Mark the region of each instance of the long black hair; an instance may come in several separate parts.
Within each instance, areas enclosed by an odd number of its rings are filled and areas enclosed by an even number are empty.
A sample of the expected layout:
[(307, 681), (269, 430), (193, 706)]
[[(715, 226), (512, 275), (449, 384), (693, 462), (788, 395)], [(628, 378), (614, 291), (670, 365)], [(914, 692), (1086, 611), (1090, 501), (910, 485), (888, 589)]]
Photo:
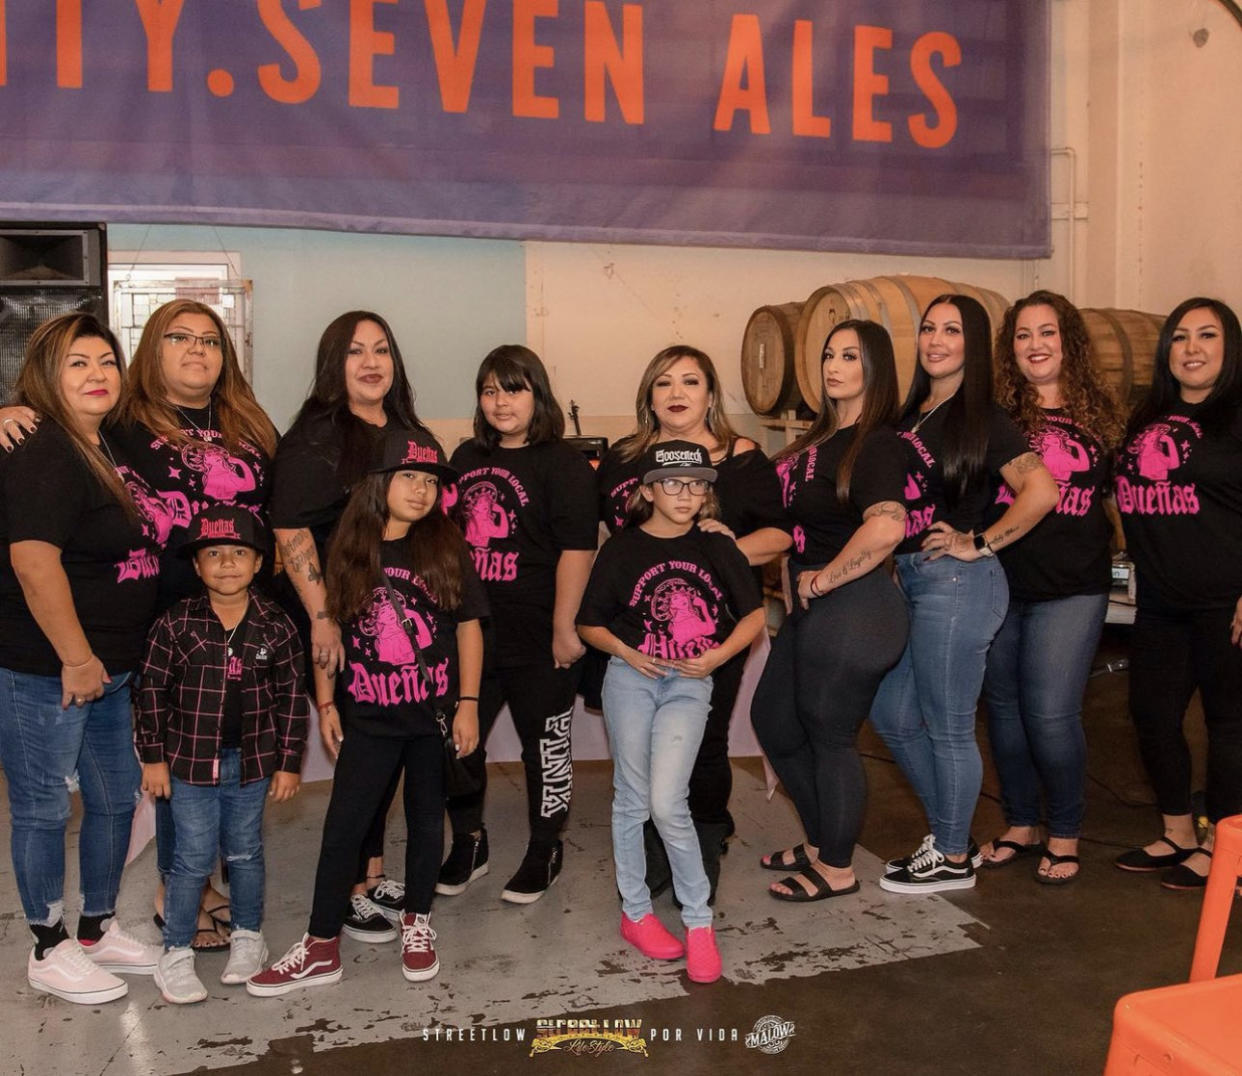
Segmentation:
[[(846, 319), (836, 325), (825, 340), (821, 354), (821, 373), (831, 339), (843, 330), (853, 330), (858, 335), (865, 393), (862, 412), (856, 425), (855, 437), (842, 458), (836, 474), (837, 497), (843, 502), (848, 500), (852, 471), (865, 439), (877, 427), (894, 424), (897, 416), (897, 379), (893, 347), (890, 335), (882, 326), (870, 320)], [(835, 403), (824, 392), (819, 412), (809, 429), (776, 455), (777, 460), (793, 456), (832, 437), (840, 427)]]
[[(507, 344), (494, 349), (483, 359), (476, 377), (475, 387), (476, 401), (481, 397), (486, 380), (491, 376), (502, 390), (515, 393), (529, 387), (533, 394), (534, 408), (527, 436), (527, 444), (533, 445), (560, 440), (564, 437), (565, 421), (563, 412), (551, 388), (545, 367), (537, 354), (523, 345)], [(500, 433), (488, 424), (481, 407), (476, 403), (473, 425), (475, 444), (489, 453), (500, 443)]]
[(1180, 385), (1172, 374), (1169, 362), (1173, 335), (1186, 314), (1195, 309), (1211, 309), (1221, 321), (1223, 340), (1223, 357), (1221, 371), (1210, 393), (1196, 411), (1195, 419), (1208, 433), (1219, 434), (1232, 422), (1242, 399), (1242, 328), (1234, 311), (1221, 300), (1203, 297), (1194, 297), (1184, 301), (1173, 310), (1163, 324), (1157, 342), (1153, 365), (1151, 384), (1147, 394), (1134, 410), (1127, 427), (1127, 438), (1134, 435), (1157, 418), (1186, 405), (1181, 400)]
[[(942, 460), (946, 499), (951, 506), (962, 498), (969, 487), (984, 471), (989, 438), (989, 412), (993, 402), (993, 378), (990, 322), (984, 306), (972, 297), (951, 293), (938, 296), (929, 303), (920, 321), (920, 332), (930, 310), (941, 303), (957, 308), (962, 325), (964, 348), (963, 380), (961, 386), (944, 406), (946, 411)], [(917, 362), (909, 391), (902, 407), (901, 420), (909, 418), (930, 395), (931, 379), (921, 362)]]
[(314, 379), (307, 398), (294, 420), (291, 429), (305, 423), (327, 417), (340, 432), (341, 448), (337, 472), (344, 485), (350, 486), (366, 473), (372, 461), (375, 427), (351, 413), (345, 379), (345, 365), (356, 328), (362, 321), (372, 321), (381, 328), (389, 346), (394, 378), (382, 402), (389, 421), (411, 429), (427, 429), (415, 413), (413, 393), (396, 339), (388, 323), (375, 312), (356, 310), (338, 316), (325, 329), (318, 344)]

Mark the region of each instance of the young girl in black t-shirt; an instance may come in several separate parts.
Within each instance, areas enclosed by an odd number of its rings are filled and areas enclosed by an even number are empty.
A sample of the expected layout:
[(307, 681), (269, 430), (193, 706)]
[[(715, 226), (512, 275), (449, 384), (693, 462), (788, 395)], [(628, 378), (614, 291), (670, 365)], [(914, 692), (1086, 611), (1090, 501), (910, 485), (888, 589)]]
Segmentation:
[(404, 978), (413, 982), (431, 979), (439, 969), (429, 917), (442, 848), (443, 819), (443, 746), (438, 720), (451, 714), (453, 740), (460, 755), (468, 755), (478, 744), (477, 700), (482, 654), (480, 618), (486, 614), (486, 601), (459, 533), (440, 509), (441, 484), (456, 477), (431, 434), (392, 427), (383, 436), (379, 465), (355, 486), (330, 547), (327, 577), (328, 608), (340, 625), (345, 652), (343, 673), (315, 666), (317, 705), (338, 757), (332, 793), (326, 816), (308, 932), (281, 959), (249, 980), (247, 990), (255, 996), (276, 996), (304, 986), (336, 983), (342, 975), (338, 941), (357, 864), (357, 850), (394, 775), (403, 769), (407, 839), (404, 911), (400, 920)]
[[(668, 960), (687, 954), (687, 973), (694, 982), (712, 982), (721, 975), (721, 963), (711, 924), (710, 887), (688, 805), (689, 780), (708, 716), (714, 669), (750, 645), (765, 623), (759, 593), (742, 554), (730, 538), (696, 528), (696, 521), (714, 510), (710, 487), (717, 474), (704, 447), (687, 441), (667, 441), (653, 445), (644, 459), (640, 486), (631, 499), (630, 525), (607, 542), (596, 560), (578, 616), (578, 630), (586, 642), (611, 656), (603, 687), (604, 712), (614, 761), (613, 839), (618, 888), (622, 897), (621, 935), (647, 957)], [(666, 848), (687, 934), (685, 947), (654, 916), (646, 875), (643, 824), (650, 816)]]
[[(491, 614), (487, 667), (480, 691), (480, 741), (483, 745), (502, 706), (507, 704), (522, 745), (531, 840), (521, 864), (502, 892), (502, 900), (527, 904), (539, 899), (560, 874), (564, 855), (560, 834), (569, 810), (572, 785), (570, 731), (584, 648), (573, 625), (599, 537), (594, 504), (595, 474), (583, 455), (563, 441), (564, 419), (538, 355), (517, 344), (494, 349), (482, 362), (476, 380), (475, 437), (455, 450), (451, 464), (459, 473), (452, 514), (461, 527), (487, 592)], [(480, 782), (479, 792), (449, 802), (454, 839), (437, 884), (437, 893), (454, 896), (487, 871), (489, 851), (482, 815), (486, 785), (485, 751), (481, 748), (468, 763)]]

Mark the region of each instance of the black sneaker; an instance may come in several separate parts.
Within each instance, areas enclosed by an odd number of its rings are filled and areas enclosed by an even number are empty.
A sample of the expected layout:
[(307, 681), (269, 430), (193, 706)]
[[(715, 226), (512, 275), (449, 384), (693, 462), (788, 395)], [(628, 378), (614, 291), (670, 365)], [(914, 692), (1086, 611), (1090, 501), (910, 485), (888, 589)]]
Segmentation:
[(353, 894), (350, 899), (350, 910), (343, 923), (343, 930), (349, 937), (365, 942), (376, 943), (392, 941), (398, 937), (398, 931), (380, 909), (365, 894)]
[(477, 836), (472, 834), (454, 836), (450, 851), (441, 868), (435, 890), (437, 894), (449, 896), (461, 894), (475, 880), (487, 874), (489, 853), (486, 828), (481, 828)]
[[(907, 868), (912, 861), (935, 843), (933, 834), (927, 834), (916, 850), (911, 854), (888, 861), (885, 865), (885, 875), (892, 875)], [(979, 847), (972, 837), (968, 846), (968, 855), (972, 866), (976, 871), (982, 867), (983, 859)]]
[(374, 887), (368, 890), (366, 896), (394, 926), (399, 926), (401, 916), (404, 911), (405, 888), (403, 884), (391, 879), (385, 878)]
[(893, 874), (887, 874), (880, 879), (880, 887), (886, 891), (907, 894), (926, 893), (973, 888), (976, 882), (975, 871), (969, 857), (960, 864), (949, 861), (932, 843), (913, 858), (905, 868)]
[(502, 900), (518, 904), (528, 904), (537, 901), (557, 879), (561, 871), (563, 859), (563, 844), (558, 840), (551, 845), (540, 845), (530, 844), (518, 870), (506, 885), (501, 895)]

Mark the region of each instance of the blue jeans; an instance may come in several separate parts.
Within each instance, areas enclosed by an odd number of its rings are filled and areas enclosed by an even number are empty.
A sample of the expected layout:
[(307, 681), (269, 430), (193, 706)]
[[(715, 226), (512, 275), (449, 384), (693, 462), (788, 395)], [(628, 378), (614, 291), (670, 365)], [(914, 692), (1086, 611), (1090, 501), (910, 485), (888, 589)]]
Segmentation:
[(885, 742), (924, 806), (938, 850), (947, 855), (963, 855), (968, 849), (970, 825), (982, 783), (982, 764), (975, 736), (976, 713), (989, 645), (1004, 619), (1008, 602), (1008, 586), (1002, 567), (991, 557), (968, 563), (947, 556), (934, 560), (921, 552), (896, 557), (897, 574), (910, 612), (910, 640), (902, 657), (881, 683), (871, 713), (872, 725)]
[(645, 880), (647, 867), (642, 826), (650, 816), (666, 847), (676, 895), (682, 906), (682, 919), (687, 928), (711, 925), (713, 915), (707, 903), (710, 890), (688, 804), (689, 782), (707, 721), (712, 685), (711, 678), (693, 679), (671, 672), (656, 681), (642, 675), (616, 656), (609, 661), (603, 687), (604, 714), (614, 762), (612, 832), (617, 880), (625, 915), (635, 922), (652, 911), (651, 895)]
[(1048, 801), (1046, 821), (1049, 837), (1078, 838), (1085, 806), (1086, 745), (1082, 722), (1083, 696), (1107, 610), (1108, 594), (1099, 593), (1035, 602), (1012, 602), (989, 653), (983, 692), (988, 705), (991, 748), (1000, 781), (1004, 816), (1009, 826), (1034, 827), (1041, 821), (1040, 801), (1041, 785)]
[(262, 922), (265, 873), (262, 828), (263, 813), (270, 778), (240, 784), (240, 750), (224, 748), (219, 755), (219, 783), (215, 785), (193, 785), (173, 776), (170, 803), (176, 834), (172, 871), (166, 879), (164, 943), (166, 948), (188, 947), (194, 938), (202, 890), (223, 846), (229, 869), (229, 891), (232, 928), (259, 931)]
[(134, 750), (130, 695), (131, 674), (114, 674), (101, 699), (82, 705), (61, 709), (62, 679), (0, 669), (0, 760), (7, 776), (11, 818), (11, 853), (25, 918), (31, 925), (52, 926), (63, 919), (65, 839), (72, 790), (80, 789), (84, 807), (79, 842), (82, 914), (96, 917), (113, 914), (128, 848), (132, 818), (139, 794), (141, 770)]

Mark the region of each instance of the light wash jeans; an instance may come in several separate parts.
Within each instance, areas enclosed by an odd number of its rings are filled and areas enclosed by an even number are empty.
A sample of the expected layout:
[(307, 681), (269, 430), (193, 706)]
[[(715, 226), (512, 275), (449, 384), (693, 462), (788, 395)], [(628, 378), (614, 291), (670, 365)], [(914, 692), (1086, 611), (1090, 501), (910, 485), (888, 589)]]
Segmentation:
[(651, 895), (645, 880), (647, 867), (642, 826), (650, 816), (666, 847), (676, 896), (682, 905), (682, 920), (687, 928), (711, 925), (710, 885), (703, 867), (700, 846), (688, 805), (689, 781), (707, 721), (712, 687), (711, 678), (691, 679), (672, 672), (657, 680), (643, 676), (618, 657), (609, 660), (603, 687), (604, 714), (614, 763), (612, 829), (617, 882), (625, 915), (635, 922), (652, 911)]
[(61, 709), (62, 678), (48, 677), (0, 669), (0, 759), (7, 778), (11, 817), (11, 849), (15, 876), (26, 920), (33, 925), (52, 926), (63, 918), (66, 823), (71, 813), (70, 796), (75, 786), (80, 789), (84, 811), (78, 838), (83, 915), (100, 916), (113, 914), (130, 838), (131, 823), (139, 792), (141, 771), (134, 749), (130, 700), (131, 673), (114, 674), (102, 697), (84, 705)]
[(946, 556), (933, 561), (924, 553), (898, 555), (896, 559), (897, 574), (910, 612), (910, 639), (901, 660), (883, 679), (872, 708), (871, 721), (922, 802), (938, 849), (946, 855), (963, 855), (968, 849), (971, 822), (982, 783), (982, 765), (975, 735), (976, 712), (989, 646), (1004, 620), (1008, 603), (1008, 584), (1003, 570), (993, 556), (968, 563)]
[(1080, 834), (1085, 804), (1086, 744), (1082, 721), (1083, 696), (1108, 607), (1107, 592), (1036, 602), (1011, 602), (1007, 616), (990, 649), (983, 691), (988, 705), (990, 743), (1000, 782), (1003, 812), (1008, 826), (1033, 827), (1041, 822), (1041, 785), (1047, 801), (1046, 823), (1049, 837), (1076, 838)]
[(195, 934), (201, 896), (205, 882), (212, 873), (222, 848), (229, 867), (229, 900), (232, 928), (259, 931), (262, 922), (265, 875), (262, 822), (270, 778), (240, 784), (240, 751), (236, 748), (223, 748), (219, 757), (219, 784), (207, 786), (189, 784), (173, 775), (170, 805), (176, 833), (172, 870), (166, 880), (164, 943), (166, 948), (189, 947)]

